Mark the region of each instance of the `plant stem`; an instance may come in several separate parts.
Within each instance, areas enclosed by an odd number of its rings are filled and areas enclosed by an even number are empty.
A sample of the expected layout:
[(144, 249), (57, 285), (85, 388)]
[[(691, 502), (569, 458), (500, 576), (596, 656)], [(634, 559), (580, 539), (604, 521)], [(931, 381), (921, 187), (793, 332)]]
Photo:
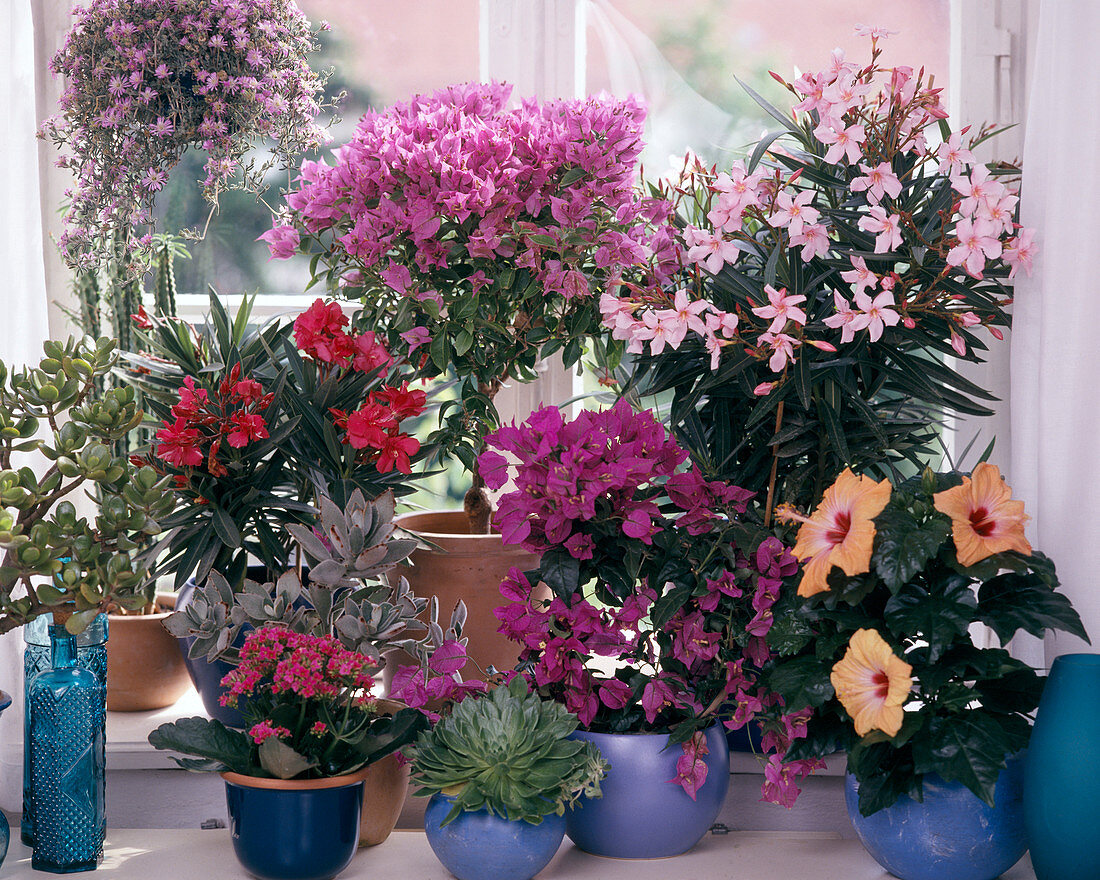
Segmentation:
[[(778, 461), (778, 444), (773, 444), (772, 449), (773, 457), (769, 480), (764, 521), (765, 528), (770, 528), (775, 504), (775, 488), (777, 479)], [(774, 433), (778, 434), (782, 424), (785, 401), (781, 400), (777, 406), (776, 420)]]

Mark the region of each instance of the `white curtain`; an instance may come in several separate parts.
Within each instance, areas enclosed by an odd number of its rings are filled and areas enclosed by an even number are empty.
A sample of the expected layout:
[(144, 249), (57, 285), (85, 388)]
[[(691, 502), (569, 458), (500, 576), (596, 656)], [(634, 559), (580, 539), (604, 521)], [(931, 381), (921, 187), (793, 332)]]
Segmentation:
[(1100, 5), (1091, 0), (1042, 0), (1040, 11), (1024, 151), (1023, 225), (1037, 229), (1038, 255), (1031, 278), (1017, 278), (1012, 345), (1012, 485), (1031, 513), (1030, 541), (1055, 561), (1063, 587), (1084, 620), (1095, 647), (1064, 635), (1049, 638), (1044, 648), (1048, 667), (1055, 656), (1072, 651), (1100, 651), (1100, 464), (1100, 286), (1097, 273), (1100, 206), (1100, 80), (1095, 75), (1095, 42), (1100, 30)]
[[(36, 140), (35, 63), (31, 5), (25, 0), (0, 0), (0, 100), (0, 155), (5, 163), (5, 210), (0, 213), (0, 265), (4, 274), (0, 297), (0, 357), (10, 368), (40, 359), (41, 344), (48, 334), (48, 317), (44, 267), (39, 185), (38, 145)], [(0, 637), (0, 688), (13, 696), (13, 706), (0, 717), (0, 808), (20, 810), (22, 767), (22, 633), (17, 630)]]

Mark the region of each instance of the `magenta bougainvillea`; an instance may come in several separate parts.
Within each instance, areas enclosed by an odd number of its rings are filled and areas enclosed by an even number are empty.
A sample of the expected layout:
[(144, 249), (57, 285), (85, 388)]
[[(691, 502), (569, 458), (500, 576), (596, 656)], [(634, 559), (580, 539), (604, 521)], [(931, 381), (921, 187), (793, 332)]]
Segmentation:
[[(821, 765), (819, 761), (782, 762), (789, 744), (805, 731), (805, 713), (783, 714), (781, 700), (763, 685), (759, 674), (771, 656), (767, 640), (778, 592), (798, 571), (797, 561), (778, 537), (755, 530), (741, 520), (752, 494), (730, 484), (706, 479), (696, 466), (682, 469), (688, 457), (649, 411), (637, 413), (622, 401), (602, 413), (586, 411), (568, 423), (555, 407), (540, 409), (522, 426), (505, 427), (491, 435), (479, 462), (488, 487), (500, 490), (511, 474), (515, 488), (501, 497), (495, 521), (507, 541), (542, 555), (539, 570), (525, 573), (514, 568), (500, 588), (506, 602), (496, 611), (503, 633), (522, 646), (521, 670), (542, 694), (563, 702), (589, 729), (611, 732), (669, 731), (684, 747), (676, 781), (693, 796), (706, 777), (697, 732), (720, 718), (730, 730), (764, 719), (764, 750), (770, 754), (763, 793), (767, 799), (790, 806), (798, 794), (797, 779)], [(554, 591), (550, 602), (535, 598), (532, 587), (539, 579)]]

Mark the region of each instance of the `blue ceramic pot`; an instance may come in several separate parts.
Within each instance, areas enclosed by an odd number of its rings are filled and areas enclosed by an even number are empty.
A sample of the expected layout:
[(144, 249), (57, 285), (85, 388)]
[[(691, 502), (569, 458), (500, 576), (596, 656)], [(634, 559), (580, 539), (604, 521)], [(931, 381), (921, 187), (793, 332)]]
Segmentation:
[(538, 826), (521, 820), (509, 821), (483, 810), (462, 813), (446, 826), (439, 826), (451, 809), (454, 798), (437, 793), (429, 800), (425, 814), (425, 830), (428, 841), (439, 860), (459, 880), (530, 880), (550, 862), (562, 842), (565, 831), (565, 818), (555, 815), (546, 816)]
[[(210, 717), (220, 721), (230, 727), (241, 728), (245, 723), (244, 715), (237, 709), (221, 706), (219, 700), (226, 690), (221, 685), (221, 679), (236, 667), (223, 660), (208, 661), (205, 657), (193, 658), (189, 656), (190, 649), (195, 640), (191, 637), (184, 637), (179, 640), (180, 647), (189, 676), (202, 701), (205, 710)], [(176, 610), (183, 610), (189, 604), (196, 585), (194, 578), (190, 578), (179, 591), (176, 602)], [(235, 647), (243, 646), (245, 635), (242, 631), (234, 642)]]
[(225, 781), (230, 830), (235, 854), (243, 867), (261, 880), (328, 880), (343, 871), (351, 861), (358, 847), (365, 769), (351, 775), (306, 781), (262, 779), (226, 772), (221, 775)]
[(597, 855), (621, 858), (661, 858), (685, 853), (701, 840), (715, 821), (727, 794), (729, 783), (729, 752), (723, 726), (716, 724), (704, 731), (709, 753), (704, 759), (708, 770), (706, 779), (693, 801), (678, 784), (667, 782), (677, 775), (676, 764), (683, 751), (678, 744), (670, 745), (667, 734), (608, 734), (577, 731), (572, 736), (595, 744), (611, 768), (601, 783), (603, 798), (590, 800), (583, 797), (566, 815), (566, 833), (579, 848)]
[(1040, 702), (1025, 763), (1024, 812), (1034, 870), (1038, 880), (1094, 880), (1100, 876), (1100, 773), (1096, 761), (1100, 746), (1100, 654), (1068, 654), (1055, 659)]
[(993, 880), (1016, 864), (1028, 848), (1023, 817), (1023, 760), (1020, 756), (1009, 759), (997, 782), (994, 795), (995, 807), (989, 807), (960, 783), (944, 781), (936, 775), (925, 776), (922, 803), (903, 796), (891, 806), (864, 818), (858, 808), (858, 783), (853, 775), (847, 774), (845, 795), (848, 813), (858, 837), (871, 856), (885, 869), (902, 880)]

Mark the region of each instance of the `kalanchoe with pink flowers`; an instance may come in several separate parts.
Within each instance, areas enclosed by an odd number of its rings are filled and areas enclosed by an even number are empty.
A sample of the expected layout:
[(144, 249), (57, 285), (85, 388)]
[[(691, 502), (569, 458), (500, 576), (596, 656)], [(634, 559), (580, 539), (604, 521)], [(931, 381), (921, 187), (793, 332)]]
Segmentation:
[[(317, 49), (316, 33), (293, 0), (93, 0), (75, 10), (73, 28), (50, 66), (54, 74), (66, 77), (58, 114), (45, 122), (41, 131), (63, 151), (59, 164), (72, 170), (76, 178), (60, 244), (65, 259), (73, 268), (86, 269), (115, 256), (113, 242), (129, 240), (139, 249), (148, 244), (154, 199), (183, 153), (192, 147), (208, 153), (201, 184), (205, 197), (216, 207), (219, 193), (234, 184), (259, 193), (265, 171), (275, 163), (288, 167), (297, 155), (320, 146), (327, 138), (315, 122), (325, 81), (308, 66), (307, 57)], [(247, 156), (253, 147), (268, 137), (275, 142), (272, 161), (258, 168)]]
[(600, 332), (596, 293), (624, 282), (644, 284), (673, 268), (674, 252), (666, 202), (640, 198), (634, 187), (645, 110), (636, 101), (601, 98), (539, 103), (529, 100), (509, 110), (510, 85), (469, 84), (454, 86), (363, 117), (352, 141), (337, 152), (335, 166), (306, 161), (284, 214), (268, 237), (274, 257), (286, 256), (296, 235), (302, 252), (314, 256), (317, 275), (346, 296), (362, 296), (369, 325), (380, 330), (392, 352), (405, 352), (419, 363), (421, 375), (432, 378), (452, 368), (460, 381), (460, 400), (440, 410), (441, 430), (430, 439), (455, 452), (471, 470), (483, 435), (497, 423), (492, 398), (504, 381), (532, 379), (537, 360), (561, 349), (567, 366), (578, 362), (585, 339)]
[(345, 648), (336, 637), (299, 632), (272, 624), (249, 633), (240, 651), (239, 663), (221, 682), (227, 689), (222, 705), (240, 706), (246, 718), (244, 730), (229, 730), (217, 720), (190, 718), (163, 725), (149, 735), (150, 742), (158, 749), (169, 749), (197, 757), (175, 760), (189, 769), (228, 769), (248, 776), (311, 779), (349, 774), (411, 742), (426, 723), (421, 714), (407, 708), (390, 717), (380, 711), (377, 701), (372, 695), (374, 666), (365, 655)]
[[(783, 585), (797, 572), (797, 562), (780, 539), (751, 528), (742, 518), (752, 494), (725, 482), (707, 480), (696, 466), (684, 470), (687, 455), (648, 411), (637, 414), (622, 400), (608, 411), (583, 413), (567, 423), (555, 407), (540, 409), (521, 427), (503, 427), (490, 436), (479, 464), (489, 488), (501, 489), (511, 474), (515, 488), (502, 496), (494, 520), (506, 541), (542, 555), (539, 570), (524, 573), (515, 568), (500, 588), (506, 604), (496, 610), (502, 633), (523, 646), (520, 669), (540, 692), (562, 702), (588, 729), (607, 732), (669, 732), (685, 748), (675, 781), (693, 796), (706, 777), (695, 733), (720, 718), (731, 730), (767, 716), (766, 751), (781, 756), (804, 727), (801, 717), (784, 717), (780, 700), (760, 684), (759, 673), (772, 654), (767, 639), (773, 625), (772, 609)], [(765, 798), (790, 806), (797, 794), (797, 780), (821, 763), (809, 761), (777, 766), (764, 789)], [(533, 585), (541, 580), (554, 591), (549, 604), (533, 597)]]
[(983, 165), (970, 151), (991, 133), (950, 132), (939, 89), (921, 72), (880, 62), (883, 29), (860, 27), (871, 40), (871, 61), (860, 66), (836, 50), (826, 68), (784, 83), (796, 101), (792, 114), (766, 107), (783, 128), (763, 140), (748, 158), (722, 170), (687, 161), (684, 174), (665, 191), (684, 221), (681, 244), (685, 270), (660, 298), (624, 290), (603, 295), (600, 306), (612, 334), (639, 355), (634, 389), (646, 393), (673, 392), (671, 421), (698, 460), (709, 462), (714, 474), (757, 492), (770, 510), (777, 500), (812, 506), (831, 477), (845, 467), (889, 469), (904, 459), (920, 462), (936, 441), (931, 425), (943, 411), (981, 415), (991, 395), (962, 376), (944, 356), (979, 362), (990, 334), (1000, 340), (1012, 294), (1006, 283), (1020, 268), (1029, 271), (1034, 248), (1031, 232), (1016, 223), (1018, 169), (1006, 164)]

